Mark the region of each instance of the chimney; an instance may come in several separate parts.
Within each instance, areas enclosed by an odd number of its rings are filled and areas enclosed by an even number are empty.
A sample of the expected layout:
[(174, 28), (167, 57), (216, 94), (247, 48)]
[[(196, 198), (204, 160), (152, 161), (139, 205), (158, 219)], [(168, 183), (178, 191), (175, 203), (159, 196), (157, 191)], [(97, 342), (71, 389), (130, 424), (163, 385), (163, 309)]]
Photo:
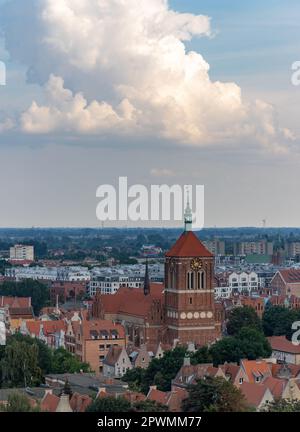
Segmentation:
[(157, 386), (155, 385), (151, 386), (150, 385), (149, 391), (153, 390), (157, 390)]
[(190, 358), (191, 357), (187, 356), (184, 358), (184, 361), (183, 365), (186, 366), (190, 366), (191, 364)]

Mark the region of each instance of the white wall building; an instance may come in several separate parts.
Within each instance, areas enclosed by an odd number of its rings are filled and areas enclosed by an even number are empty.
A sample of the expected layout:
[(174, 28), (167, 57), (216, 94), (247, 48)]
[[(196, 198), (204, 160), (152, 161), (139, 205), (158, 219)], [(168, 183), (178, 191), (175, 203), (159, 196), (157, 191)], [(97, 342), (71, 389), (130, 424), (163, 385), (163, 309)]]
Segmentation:
[(253, 271), (249, 272), (243, 271), (241, 272), (233, 272), (226, 275), (226, 278), (219, 278), (219, 281), (223, 281), (219, 285), (215, 287), (215, 298), (229, 298), (235, 293), (241, 293), (239, 294), (255, 292), (260, 286), (260, 281), (258, 276), (256, 272)]
[[(97, 292), (104, 294), (114, 294), (118, 291), (120, 287), (142, 288), (144, 283), (145, 267), (142, 263), (135, 265), (123, 265), (112, 267), (99, 268), (93, 269), (89, 285), (88, 292), (91, 297), (95, 296)], [(150, 280), (153, 282), (162, 282), (164, 279), (164, 269), (163, 265), (155, 264), (149, 264), (149, 270)]]
[(10, 248), (10, 259), (13, 260), (32, 261), (34, 261), (34, 248), (33, 246), (23, 245), (16, 245)]
[(15, 279), (17, 281), (28, 279), (36, 280), (55, 281), (80, 281), (89, 282), (90, 278), (90, 272), (86, 268), (82, 267), (12, 267), (5, 270), (5, 276)]

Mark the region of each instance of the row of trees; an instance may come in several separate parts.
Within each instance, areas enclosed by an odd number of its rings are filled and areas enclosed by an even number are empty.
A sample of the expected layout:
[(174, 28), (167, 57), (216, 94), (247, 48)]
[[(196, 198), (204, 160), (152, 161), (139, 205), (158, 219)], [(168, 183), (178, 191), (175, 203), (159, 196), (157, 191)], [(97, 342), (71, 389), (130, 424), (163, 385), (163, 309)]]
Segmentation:
[(73, 373), (82, 371), (86, 372), (90, 371), (88, 364), (80, 362), (77, 358), (63, 348), (55, 350), (50, 349), (47, 345), (37, 339), (32, 338), (28, 336), (23, 336), (19, 334), (7, 338), (7, 345), (4, 347), (0, 347), (0, 387), (5, 387), (12, 388), (16, 387), (37, 386), (44, 382), (44, 375), (51, 373), (55, 373), (59, 374), (66, 373)]

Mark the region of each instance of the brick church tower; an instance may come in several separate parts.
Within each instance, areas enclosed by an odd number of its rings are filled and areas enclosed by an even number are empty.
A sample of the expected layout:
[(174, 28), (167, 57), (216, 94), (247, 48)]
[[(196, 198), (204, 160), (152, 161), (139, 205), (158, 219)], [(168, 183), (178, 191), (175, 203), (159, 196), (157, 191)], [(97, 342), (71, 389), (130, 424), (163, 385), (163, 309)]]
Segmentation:
[(220, 336), (219, 331), (219, 327), (216, 323), (215, 316), (214, 289), (214, 256), (209, 252), (192, 231), (192, 213), (188, 203), (185, 215), (185, 230), (177, 241), (166, 255), (165, 264), (165, 317), (167, 342), (172, 345), (175, 339), (182, 344), (194, 343), (197, 347), (208, 344), (214, 341)]

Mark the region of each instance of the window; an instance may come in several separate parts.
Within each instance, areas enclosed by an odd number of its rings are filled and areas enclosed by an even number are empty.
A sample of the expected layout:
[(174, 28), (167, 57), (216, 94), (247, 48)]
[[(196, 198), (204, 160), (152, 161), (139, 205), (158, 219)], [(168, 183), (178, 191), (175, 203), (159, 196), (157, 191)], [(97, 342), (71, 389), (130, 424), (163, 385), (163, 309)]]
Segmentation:
[(189, 300), (190, 305), (192, 305), (192, 297), (190, 297)]
[(242, 376), (239, 380), (239, 384), (243, 384), (243, 379)]
[(105, 345), (99, 345), (99, 349), (100, 351), (104, 351), (105, 347)]
[(194, 272), (188, 272), (187, 275), (187, 288), (193, 290), (194, 288)]

